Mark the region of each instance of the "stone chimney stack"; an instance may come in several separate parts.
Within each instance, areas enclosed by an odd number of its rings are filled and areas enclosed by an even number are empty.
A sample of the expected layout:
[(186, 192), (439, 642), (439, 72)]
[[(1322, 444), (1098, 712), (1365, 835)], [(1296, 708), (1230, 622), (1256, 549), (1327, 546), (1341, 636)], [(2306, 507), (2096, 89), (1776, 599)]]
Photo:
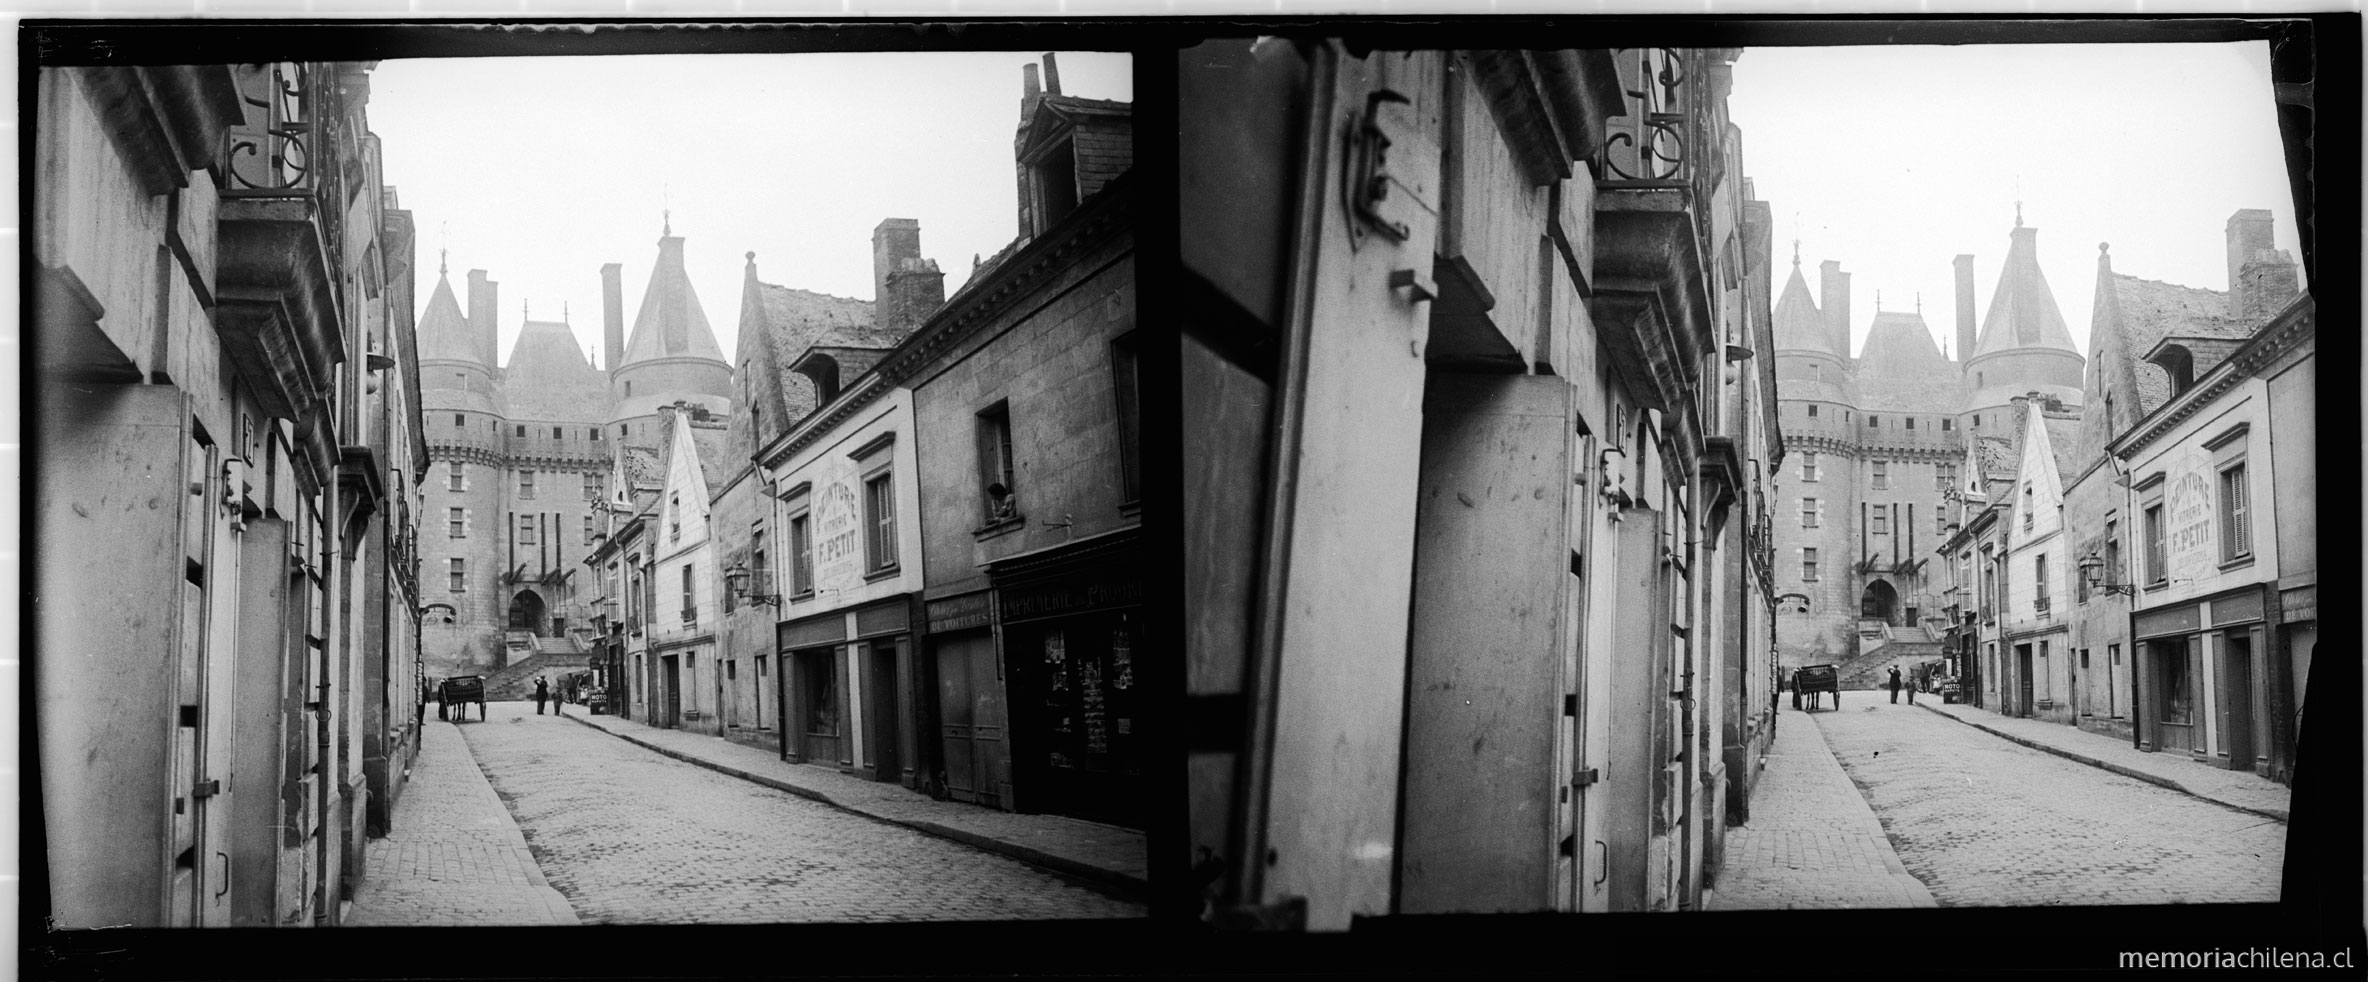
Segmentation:
[(621, 361), (624, 344), (621, 281), (621, 264), (611, 262), (601, 268), (603, 299), (603, 336), (604, 342), (602, 368), (613, 372)]
[(1055, 54), (1049, 52), (1042, 55), (1045, 94), (1057, 96), (1062, 94)]
[(910, 333), (944, 302), (943, 274), (934, 262), (921, 258), (919, 245), (920, 229), (918, 221), (907, 218), (888, 218), (875, 227), (873, 246), (875, 285), (875, 325), (896, 332), (899, 337)]
[(1043, 94), (1039, 78), (1039, 67), (1034, 64), (1023, 66), (1023, 99), (1022, 114), (1023, 123)]
[(467, 320), (487, 367), (499, 367), (499, 358), (497, 323), (498, 297), (498, 283), (487, 278), (487, 272), (481, 269), (473, 269), (467, 273)]
[(1956, 331), (1957, 339), (1956, 359), (1961, 365), (1969, 358), (1976, 341), (1975, 289), (1972, 254), (1960, 254), (1954, 258)]
[(2290, 254), (2275, 248), (2273, 217), (2266, 209), (2240, 209), (2229, 218), (2226, 229), (2230, 315), (2248, 323), (2263, 322), (2285, 306), (2299, 290), (2298, 270)]
[(1850, 331), (1850, 274), (1841, 271), (1839, 261), (1827, 260), (1820, 264), (1821, 308), (1836, 352), (1845, 359), (1851, 358)]

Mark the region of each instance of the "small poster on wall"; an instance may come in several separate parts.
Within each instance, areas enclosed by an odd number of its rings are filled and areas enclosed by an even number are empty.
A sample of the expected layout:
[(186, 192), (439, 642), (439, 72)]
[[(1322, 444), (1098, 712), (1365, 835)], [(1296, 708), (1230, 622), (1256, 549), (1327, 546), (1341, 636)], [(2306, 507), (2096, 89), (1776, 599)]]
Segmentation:
[(1131, 667), (1131, 640), (1128, 628), (1122, 624), (1112, 632), (1111, 662), (1115, 675), (1111, 687), (1121, 690), (1130, 689), (1133, 681)]
[(1068, 668), (1066, 660), (1065, 639), (1062, 632), (1055, 630), (1047, 633), (1045, 637), (1045, 661), (1050, 667), (1050, 690), (1055, 691), (1066, 691), (1068, 687)]
[(1089, 756), (1105, 755), (1109, 751), (1106, 718), (1105, 698), (1099, 664), (1089, 657), (1079, 665), (1081, 713), (1085, 729), (1086, 747)]

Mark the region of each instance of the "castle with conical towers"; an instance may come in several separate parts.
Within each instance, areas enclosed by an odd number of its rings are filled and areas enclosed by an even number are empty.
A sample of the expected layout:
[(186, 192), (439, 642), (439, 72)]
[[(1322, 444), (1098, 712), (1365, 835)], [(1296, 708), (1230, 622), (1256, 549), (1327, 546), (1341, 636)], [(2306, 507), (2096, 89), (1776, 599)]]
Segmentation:
[(467, 272), (465, 311), (443, 265), (419, 326), (421, 394), (428, 458), (421, 537), (422, 660), (428, 677), (488, 674), (532, 654), (588, 655), (600, 591), (578, 574), (606, 527), (604, 513), (626, 507), (663, 481), (657, 469), (676, 412), (720, 435), (732, 407), (733, 374), (684, 268), (684, 238), (673, 234), (668, 220), (631, 328), (626, 331), (620, 263), (602, 267), (604, 362), (596, 368), (566, 321), (535, 320), (522, 305), (522, 327), (505, 360), (497, 356), (498, 285), (482, 269)]
[(1860, 661), (1939, 660), (1949, 605), (1968, 600), (1944, 594), (1946, 579), (1926, 561), (1962, 519), (1961, 502), (1986, 495), (1992, 482), (2011, 481), (2027, 413), (2071, 420), (2079, 412), (2085, 363), (2038, 263), (2037, 229), (2023, 224), (2019, 206), (1998, 282), (1983, 315), (1976, 320), (1973, 255), (1955, 256), (1954, 355), (1944, 354), (1922, 313), (1876, 309), (1855, 357), (1851, 349), (1850, 277), (1835, 260), (1822, 262), (1814, 296), (1796, 255), (1773, 312), (1780, 417), (1787, 452), (1775, 516), (1778, 667)]

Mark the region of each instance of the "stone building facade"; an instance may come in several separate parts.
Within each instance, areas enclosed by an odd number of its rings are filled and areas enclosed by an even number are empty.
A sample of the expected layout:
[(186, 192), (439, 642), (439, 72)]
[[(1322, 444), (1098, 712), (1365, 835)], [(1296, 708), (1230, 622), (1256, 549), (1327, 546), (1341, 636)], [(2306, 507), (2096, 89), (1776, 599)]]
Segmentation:
[(1778, 426), (1767, 207), (1755, 200), (1725, 101), (1735, 50), (1367, 51), (1346, 44), (1215, 41), (1182, 53), (1183, 355), (1186, 700), (1192, 855), (1218, 921), (1344, 929), (1356, 918), (1401, 913), (1689, 909), (1718, 867), (1724, 827), (1745, 809), (1774, 709), (1770, 510), (1788, 450)]
[(522, 326), (506, 360), (497, 358), (498, 285), (479, 269), (468, 272), (465, 313), (443, 268), (420, 323), (425, 430), (432, 460), (425, 515), (426, 661), (430, 676), (493, 675), (496, 698), (529, 690), (532, 677), (588, 665), (594, 642), (613, 621), (580, 568), (616, 519), (611, 483), (621, 463), (628, 480), (662, 481), (653, 465), (670, 426), (662, 411), (676, 405), (720, 420), (732, 409), (732, 375), (684, 270), (684, 242), (668, 225), (658, 242), (658, 254), (629, 335), (624, 330), (619, 264), (602, 267), (604, 369), (579, 348), (566, 318), (539, 321), (521, 304)]
[(2018, 400), (2034, 395), (2060, 412), (2078, 409), (2082, 361), (2037, 261), (2037, 229), (2022, 224), (2019, 209), (1998, 283), (1976, 332), (1973, 255), (1955, 257), (1955, 357), (1944, 354), (1920, 310), (1884, 310), (1880, 293), (1863, 347), (1851, 356), (1851, 279), (1831, 260), (1820, 267), (1822, 306), (1813, 298), (1797, 263), (1776, 304), (1777, 367), (1790, 470), (1774, 510), (1781, 668), (1829, 662), (1843, 666), (1844, 684), (1872, 684), (1894, 665), (1909, 668), (1945, 659), (1947, 632), (1969, 605), (1931, 561), (1963, 519), (1964, 487), (1973, 461), (2014, 469), (2004, 447), (2016, 440)]
[(34, 493), (34, 694), (50, 894), (31, 901), (57, 928), (334, 925), (363, 878), (366, 832), (383, 828), (419, 740), (414, 557), (423, 459), (410, 311), (413, 237), (367, 124), (368, 66), (301, 62), (165, 67), (109, 65), (42, 68), (35, 78), (27, 264), (36, 378), (26, 422), (39, 468)]

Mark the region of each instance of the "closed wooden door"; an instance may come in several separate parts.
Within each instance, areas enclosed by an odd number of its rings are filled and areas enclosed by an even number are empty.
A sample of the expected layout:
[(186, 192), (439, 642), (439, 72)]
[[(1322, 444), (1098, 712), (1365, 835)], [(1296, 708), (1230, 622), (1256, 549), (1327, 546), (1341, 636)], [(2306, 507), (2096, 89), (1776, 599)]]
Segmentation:
[(957, 799), (1003, 808), (1004, 789), (1008, 782), (1007, 720), (1001, 682), (997, 677), (993, 636), (984, 631), (969, 634), (937, 638), (932, 641), (939, 683), (940, 735), (948, 793)]

